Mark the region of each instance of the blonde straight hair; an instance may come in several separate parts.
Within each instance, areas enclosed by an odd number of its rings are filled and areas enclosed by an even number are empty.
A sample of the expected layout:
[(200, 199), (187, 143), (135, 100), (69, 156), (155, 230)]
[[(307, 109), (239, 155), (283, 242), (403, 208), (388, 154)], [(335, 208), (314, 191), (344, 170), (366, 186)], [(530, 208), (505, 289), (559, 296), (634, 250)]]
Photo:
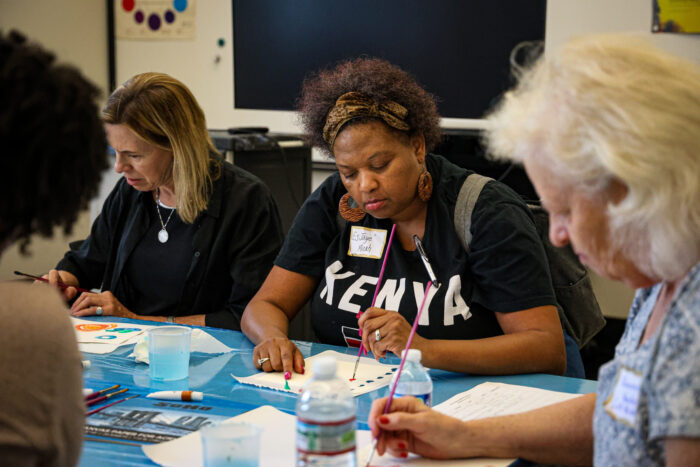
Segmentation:
[(136, 75), (127, 81), (112, 93), (102, 111), (102, 118), (105, 123), (114, 124), (124, 124), (139, 137), (148, 143), (173, 153), (172, 169), (163, 174), (161, 183), (173, 182), (175, 190), (177, 212), (182, 220), (187, 223), (193, 223), (199, 214), (206, 209), (212, 190), (212, 181), (219, 176), (221, 168), (219, 163), (210, 157), (216, 150), (208, 133), (204, 114), (191, 92), (184, 84), (167, 74), (150, 72)]
[(627, 197), (617, 205), (608, 204), (612, 244), (632, 258), (641, 270), (658, 279), (673, 280), (679, 278), (700, 260), (700, 66), (657, 49), (638, 37), (627, 34), (586, 36), (570, 41), (559, 50), (541, 59), (522, 75), (518, 86), (507, 93), (489, 118), (490, 129), (485, 133), (489, 150), (496, 157), (523, 162), (532, 158), (550, 169), (554, 176), (552, 182), (570, 186), (591, 196), (601, 195), (612, 180), (621, 181), (627, 188)]

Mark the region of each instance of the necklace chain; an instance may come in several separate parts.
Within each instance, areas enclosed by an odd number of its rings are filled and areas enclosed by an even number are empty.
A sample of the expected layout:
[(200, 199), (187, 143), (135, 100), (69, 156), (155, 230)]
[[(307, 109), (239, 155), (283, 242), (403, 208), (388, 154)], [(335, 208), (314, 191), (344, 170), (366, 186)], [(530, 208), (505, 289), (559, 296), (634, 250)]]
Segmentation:
[(170, 214), (164, 224), (160, 211), (160, 207), (158, 206), (162, 203), (160, 203), (159, 192), (159, 188), (157, 188), (156, 191), (156, 200), (157, 204), (156, 206), (159, 219), (162, 226), (162, 230), (167, 232), (166, 227), (175, 210), (175, 208), (171, 209)]

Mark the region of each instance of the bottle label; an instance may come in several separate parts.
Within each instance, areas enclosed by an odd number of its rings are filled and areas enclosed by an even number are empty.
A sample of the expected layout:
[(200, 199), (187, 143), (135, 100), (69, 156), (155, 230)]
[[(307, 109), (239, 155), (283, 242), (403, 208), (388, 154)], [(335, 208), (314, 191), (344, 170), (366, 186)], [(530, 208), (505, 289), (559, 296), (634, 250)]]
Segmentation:
[(297, 450), (298, 458), (304, 458), (308, 455), (317, 455), (332, 456), (354, 451), (355, 449), (355, 417), (344, 420), (335, 422), (316, 422), (299, 418), (297, 420)]
[(397, 398), (401, 397), (408, 396), (414, 397), (420, 399), (427, 407), (431, 407), (432, 405), (432, 393), (420, 394), (402, 394), (397, 391), (396, 393), (395, 391), (394, 397)]

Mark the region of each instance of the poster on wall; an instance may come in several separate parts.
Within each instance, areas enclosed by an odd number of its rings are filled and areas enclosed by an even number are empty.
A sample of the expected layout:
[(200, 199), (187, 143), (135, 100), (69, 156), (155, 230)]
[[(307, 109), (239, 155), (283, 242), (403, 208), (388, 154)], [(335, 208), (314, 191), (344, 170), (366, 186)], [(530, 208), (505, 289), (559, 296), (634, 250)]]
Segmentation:
[(116, 0), (113, 2), (116, 37), (120, 39), (145, 40), (195, 40), (195, 0)]
[(661, 33), (700, 34), (700, 0), (652, 0), (653, 10), (653, 15), (652, 32)]

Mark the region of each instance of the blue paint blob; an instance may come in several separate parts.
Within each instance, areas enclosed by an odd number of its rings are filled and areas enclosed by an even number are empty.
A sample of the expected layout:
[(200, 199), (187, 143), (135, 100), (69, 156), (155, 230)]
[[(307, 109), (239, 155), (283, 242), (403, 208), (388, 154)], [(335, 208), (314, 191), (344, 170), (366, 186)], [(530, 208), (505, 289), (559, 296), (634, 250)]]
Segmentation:
[(182, 12), (186, 9), (188, 5), (188, 1), (186, 0), (173, 0), (173, 7), (176, 11), (181, 12)]
[(367, 380), (367, 383), (373, 383), (373, 380)]

